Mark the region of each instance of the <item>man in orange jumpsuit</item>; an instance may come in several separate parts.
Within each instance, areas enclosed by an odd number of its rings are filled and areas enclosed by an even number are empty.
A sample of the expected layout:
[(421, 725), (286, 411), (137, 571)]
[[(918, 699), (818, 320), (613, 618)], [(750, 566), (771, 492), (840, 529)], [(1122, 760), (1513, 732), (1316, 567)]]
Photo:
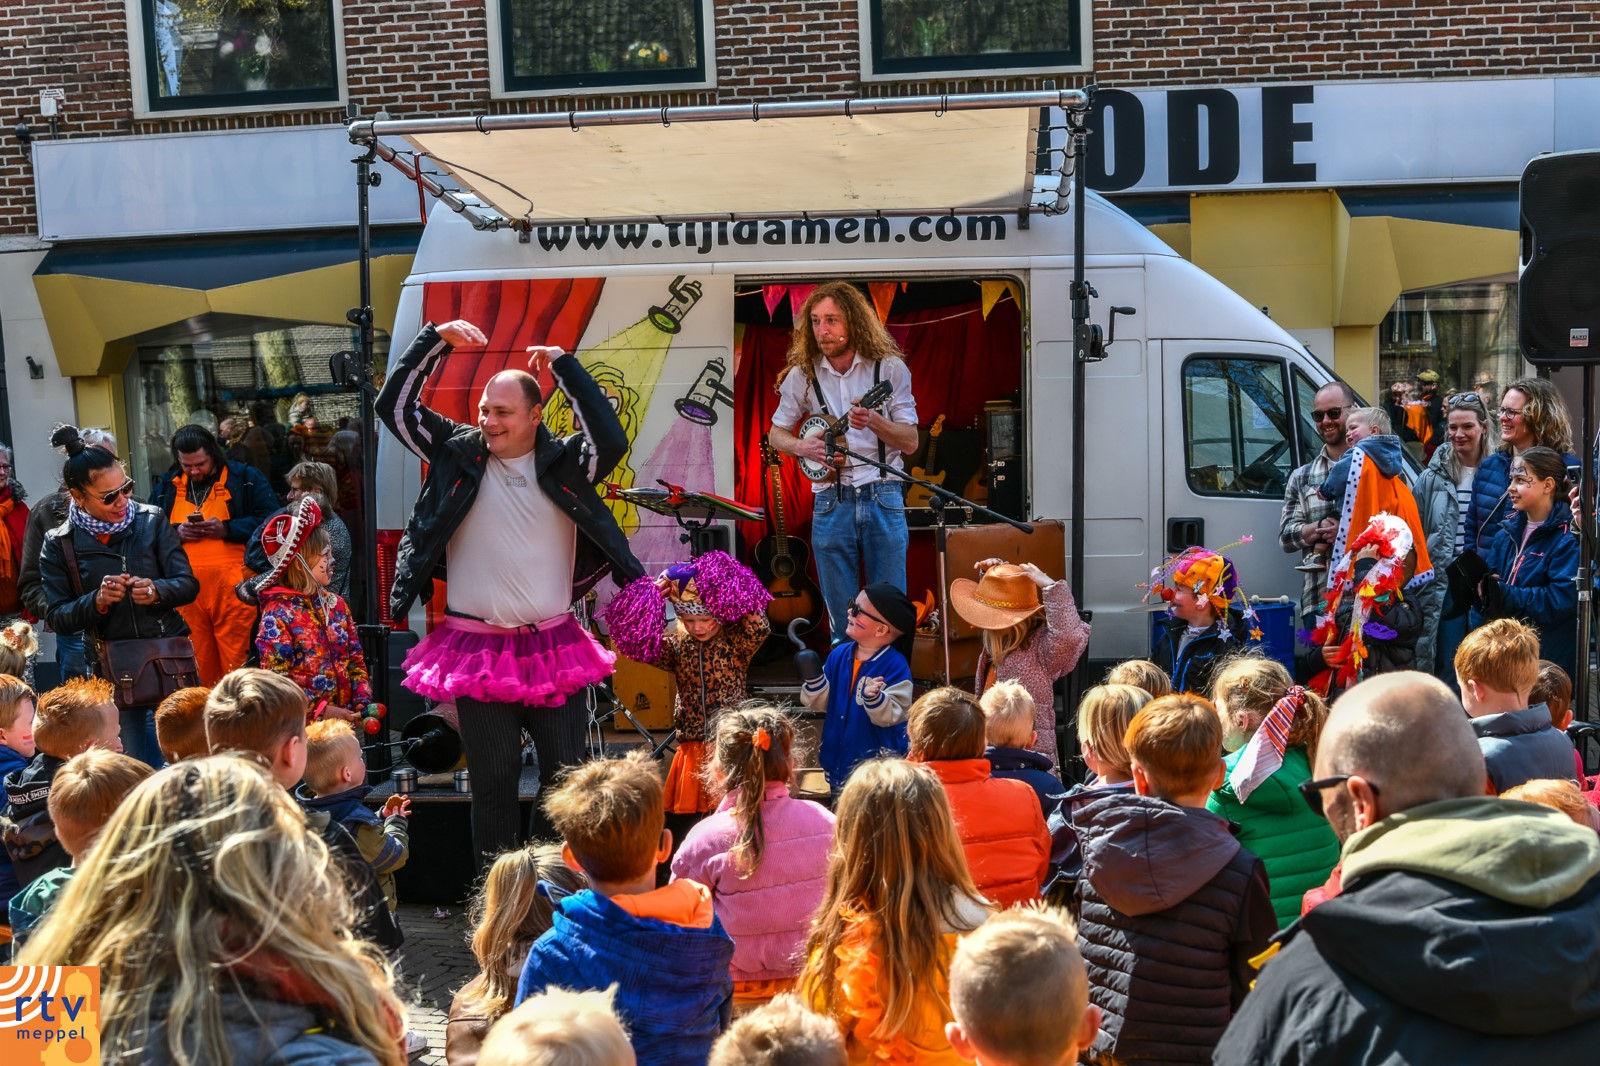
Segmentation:
[(176, 529), (201, 590), (194, 603), (178, 609), (190, 627), (201, 684), (208, 687), (245, 663), (257, 610), (237, 598), (233, 588), (246, 574), (244, 563), (247, 543), (279, 503), (264, 476), (251, 465), (226, 460), (214, 435), (202, 425), (181, 426), (170, 442), (175, 464), (159, 481), (153, 502), (160, 506)]

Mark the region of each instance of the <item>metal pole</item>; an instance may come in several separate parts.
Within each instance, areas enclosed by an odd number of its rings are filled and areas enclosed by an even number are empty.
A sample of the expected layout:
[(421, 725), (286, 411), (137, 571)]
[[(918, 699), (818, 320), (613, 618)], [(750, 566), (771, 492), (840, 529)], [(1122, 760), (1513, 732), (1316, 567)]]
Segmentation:
[[(1089, 323), (1091, 288), (1086, 279), (1086, 203), (1088, 110), (1067, 111), (1074, 186), (1073, 221), (1073, 279), (1069, 290), (1074, 339), (1072, 377), (1073, 387), (1072, 410), (1069, 542), (1070, 560), (1069, 585), (1080, 606), (1080, 615), (1087, 623), (1093, 616), (1085, 601), (1085, 520), (1086, 379), (1094, 333)], [(1066, 719), (1074, 721), (1084, 687), (1082, 663), (1067, 676)], [(1092, 102), (1094, 87), (1090, 86), (1084, 95)], [(1065, 773), (1067, 762), (1057, 759)]]
[[(376, 702), (389, 705), (388, 665), (389, 629), (382, 624), (380, 614), (381, 590), (377, 562), (377, 424), (373, 378), (375, 351), (375, 332), (371, 290), (371, 248), (370, 189), (381, 180), (371, 169), (378, 153), (371, 149), (356, 158), (359, 305), (348, 312), (347, 319), (359, 329), (359, 359), (363, 594), (358, 628)], [(378, 732), (366, 738), (374, 745), (367, 752), (369, 780), (378, 780), (389, 771), (392, 760), (389, 724), (385, 717)]]
[(1586, 363), (1583, 368), (1583, 395), (1581, 441), (1587, 445), (1581, 457), (1579, 513), (1575, 518), (1574, 527), (1579, 533), (1580, 555), (1577, 577), (1577, 645), (1575, 689), (1575, 704), (1579, 709), (1579, 718), (1592, 721), (1589, 700), (1591, 690), (1590, 645), (1592, 614), (1592, 563), (1593, 517), (1595, 512), (1593, 423), (1594, 417), (1594, 366)]

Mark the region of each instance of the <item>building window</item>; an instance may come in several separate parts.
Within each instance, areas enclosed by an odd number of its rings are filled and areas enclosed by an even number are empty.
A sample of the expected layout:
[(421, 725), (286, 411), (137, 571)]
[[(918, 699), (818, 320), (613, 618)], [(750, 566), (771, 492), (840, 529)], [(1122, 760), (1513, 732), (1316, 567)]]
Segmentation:
[(627, 87), (709, 87), (713, 82), (709, 50), (711, 15), (710, 0), (491, 0), (491, 12), (497, 16), (499, 90), (512, 94), (553, 94)]
[(1418, 373), (1430, 369), (1438, 374), (1441, 394), (1473, 388), (1484, 379), (1501, 386), (1530, 372), (1520, 353), (1517, 335), (1517, 283), (1507, 281), (1443, 287), (1402, 294), (1379, 328), (1379, 394), (1386, 403), (1396, 383), (1413, 387)]
[(135, 61), (144, 78), (146, 112), (277, 108), (342, 102), (339, 13), (335, 0), (137, 0)]
[(1188, 360), (1183, 369), (1186, 463), (1189, 486), (1198, 495), (1254, 496), (1282, 499), (1293, 462), (1291, 418), (1283, 380), (1283, 364), (1275, 360), (1221, 356), (1206, 356)]
[(1016, 74), (1089, 69), (1089, 0), (861, 0), (862, 47), (866, 80), (924, 79), (931, 75)]

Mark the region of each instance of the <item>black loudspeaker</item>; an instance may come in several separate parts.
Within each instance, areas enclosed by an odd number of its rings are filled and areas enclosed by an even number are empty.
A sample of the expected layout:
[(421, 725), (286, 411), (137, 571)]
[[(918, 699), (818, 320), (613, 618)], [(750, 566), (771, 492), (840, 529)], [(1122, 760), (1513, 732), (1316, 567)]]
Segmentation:
[(1520, 213), (1519, 344), (1527, 361), (1540, 366), (1600, 366), (1600, 150), (1587, 150), (1542, 155), (1529, 162), (1520, 181)]

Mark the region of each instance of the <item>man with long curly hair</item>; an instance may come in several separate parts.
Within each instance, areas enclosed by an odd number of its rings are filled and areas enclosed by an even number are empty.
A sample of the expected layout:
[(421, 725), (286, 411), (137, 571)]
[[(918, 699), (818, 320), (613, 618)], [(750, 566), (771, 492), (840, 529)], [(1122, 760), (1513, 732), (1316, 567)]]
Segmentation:
[[(774, 414), (768, 441), (779, 452), (821, 463), (830, 460), (823, 437), (800, 438), (793, 431), (812, 413), (835, 419), (848, 415), (848, 430), (837, 439), (841, 448), (899, 469), (918, 446), (917, 417), (910, 372), (900, 351), (863, 293), (849, 282), (833, 281), (816, 286), (795, 317), (794, 332), (785, 368), (778, 382), (779, 404)], [(874, 466), (837, 455), (838, 473), (831, 481), (814, 483), (812, 547), (835, 641), (843, 640), (848, 610), (863, 585), (885, 582), (905, 590), (908, 531), (904, 511), (904, 482)], [(893, 395), (876, 410), (859, 407), (859, 400), (879, 381), (890, 384)]]

